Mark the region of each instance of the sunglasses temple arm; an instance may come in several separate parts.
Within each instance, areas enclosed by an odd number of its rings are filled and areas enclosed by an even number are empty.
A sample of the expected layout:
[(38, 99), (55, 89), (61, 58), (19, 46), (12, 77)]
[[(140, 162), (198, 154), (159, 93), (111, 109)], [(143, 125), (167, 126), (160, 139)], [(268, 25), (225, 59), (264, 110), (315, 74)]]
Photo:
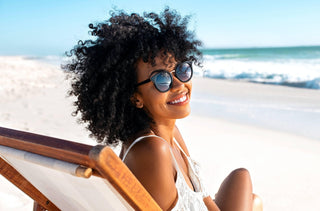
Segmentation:
[(135, 85), (138, 86), (139, 86), (147, 83), (151, 81), (150, 79), (147, 79)]

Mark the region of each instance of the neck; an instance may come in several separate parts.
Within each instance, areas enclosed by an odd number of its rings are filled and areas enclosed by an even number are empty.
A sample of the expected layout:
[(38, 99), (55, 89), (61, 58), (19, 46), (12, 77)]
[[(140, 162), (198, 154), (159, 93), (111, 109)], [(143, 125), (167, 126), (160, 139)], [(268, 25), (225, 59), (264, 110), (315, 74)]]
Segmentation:
[(151, 129), (155, 135), (159, 136), (163, 138), (171, 145), (173, 145), (173, 141), (174, 135), (175, 124), (176, 120), (174, 119), (172, 120), (168, 120), (164, 122), (159, 122), (161, 121), (156, 122), (151, 125)]

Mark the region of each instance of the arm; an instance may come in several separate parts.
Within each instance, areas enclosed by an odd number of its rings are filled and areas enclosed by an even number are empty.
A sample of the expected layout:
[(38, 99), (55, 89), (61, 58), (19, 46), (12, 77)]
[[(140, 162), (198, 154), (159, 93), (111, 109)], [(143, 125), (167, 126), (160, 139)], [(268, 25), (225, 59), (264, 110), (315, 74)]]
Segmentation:
[(132, 147), (125, 160), (125, 163), (132, 172), (146, 189), (159, 205), (163, 210), (168, 210), (172, 208), (175, 204), (178, 196), (175, 184), (175, 176), (176, 172), (174, 168), (170, 150), (168, 144), (163, 141), (159, 141), (158, 138), (151, 137), (142, 140)]

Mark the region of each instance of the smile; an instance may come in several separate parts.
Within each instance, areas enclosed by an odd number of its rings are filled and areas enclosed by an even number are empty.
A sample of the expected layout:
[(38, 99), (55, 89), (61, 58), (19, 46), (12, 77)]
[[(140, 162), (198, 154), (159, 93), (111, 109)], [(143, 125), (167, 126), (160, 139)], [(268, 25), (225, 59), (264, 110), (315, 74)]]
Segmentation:
[(168, 102), (168, 104), (172, 105), (181, 104), (179, 105), (184, 104), (188, 102), (188, 98), (186, 94), (183, 95), (183, 96), (179, 98)]

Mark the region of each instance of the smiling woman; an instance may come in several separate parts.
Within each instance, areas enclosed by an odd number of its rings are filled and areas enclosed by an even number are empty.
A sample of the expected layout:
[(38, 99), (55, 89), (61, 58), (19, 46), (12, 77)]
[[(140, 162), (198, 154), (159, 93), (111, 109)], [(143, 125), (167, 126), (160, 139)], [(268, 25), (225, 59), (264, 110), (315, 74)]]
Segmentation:
[[(139, 132), (150, 129), (150, 124), (153, 120), (144, 110), (136, 107), (132, 104), (132, 97), (138, 88), (146, 86), (136, 86), (142, 79), (137, 80), (137, 73), (136, 68), (139, 64), (154, 67), (156, 63), (155, 58), (161, 53), (165, 57), (170, 52), (178, 62), (187, 61), (198, 63), (198, 56), (202, 54), (196, 47), (200, 45), (200, 41), (193, 39), (193, 34), (186, 30), (188, 19), (181, 17), (173, 11), (165, 10), (161, 16), (153, 13), (145, 14), (144, 18), (137, 14), (113, 13), (111, 18), (105, 23), (100, 23), (96, 25), (90, 24), (91, 31), (92, 35), (98, 37), (95, 40), (79, 41), (78, 45), (71, 51), (74, 59), (72, 63), (65, 65), (65, 69), (76, 74), (74, 78), (73, 89), (70, 94), (78, 97), (76, 104), (77, 108), (76, 112), (80, 112), (82, 115), (81, 119), (88, 124), (88, 128), (92, 134), (100, 142), (105, 142), (109, 144), (117, 144), (119, 141), (126, 142)], [(143, 79), (144, 80), (150, 77), (147, 74)]]
[[(172, 54), (168, 53), (165, 55), (161, 53), (155, 59), (155, 65), (141, 61), (138, 62), (137, 67), (137, 80), (141, 81), (145, 78), (151, 77), (153, 83), (138, 84), (137, 90), (134, 94), (135, 103), (139, 108), (146, 107), (144, 109), (153, 120), (154, 121), (160, 121), (161, 117), (168, 119), (178, 119), (186, 117), (190, 112), (190, 107), (189, 102), (192, 86), (190, 81), (192, 74), (192, 68), (190, 64), (185, 62), (178, 64)], [(183, 74), (183, 68), (187, 65), (189, 73)], [(182, 81), (183, 75), (186, 79)], [(172, 73), (175, 76), (171, 76)]]
[(68, 71), (73, 79), (71, 94), (77, 97), (75, 114), (81, 112), (81, 120), (88, 124), (88, 128), (97, 141), (112, 145), (122, 143), (120, 157), (163, 210), (252, 210), (254, 198), (252, 194), (251, 180), (248, 171), (244, 169), (238, 169), (231, 173), (223, 183), (214, 201), (206, 192), (199, 174), (199, 166), (190, 156), (183, 138), (175, 124), (176, 120), (190, 115), (190, 98), (192, 90), (191, 80), (193, 73), (192, 65), (198, 65), (201, 54), (198, 48), (202, 42), (195, 39), (193, 33), (187, 30), (188, 18), (183, 18), (175, 11), (166, 9), (159, 15), (152, 13), (146, 13), (142, 16), (135, 14), (127, 14), (123, 12), (114, 12), (109, 20), (96, 25), (90, 24), (92, 35), (98, 37), (94, 40), (79, 41), (69, 56), (73, 56), (72, 62), (63, 67)]

